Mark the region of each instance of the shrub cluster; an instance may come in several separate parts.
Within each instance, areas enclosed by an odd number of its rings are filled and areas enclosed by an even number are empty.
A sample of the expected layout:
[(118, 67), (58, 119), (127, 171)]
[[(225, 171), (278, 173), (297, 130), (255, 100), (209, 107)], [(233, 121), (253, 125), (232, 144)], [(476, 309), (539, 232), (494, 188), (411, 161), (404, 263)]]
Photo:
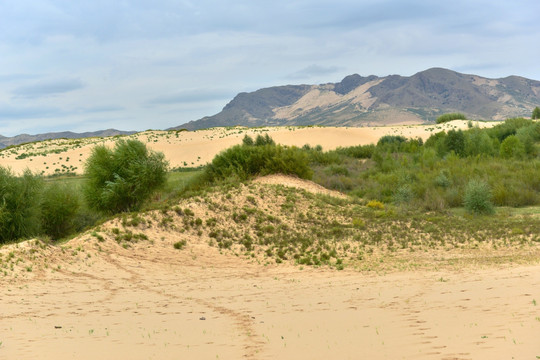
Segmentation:
[(481, 177), (489, 190), (489, 202), (494, 206), (527, 206), (540, 204), (540, 161), (539, 157), (540, 124), (527, 119), (515, 118), (506, 121), (490, 129), (472, 128), (466, 131), (454, 130), (434, 134), (423, 144), (419, 139), (406, 139), (400, 136), (391, 136), (383, 138), (375, 145), (370, 148), (369, 155), (361, 162), (352, 156), (352, 151), (346, 148), (311, 156), (314, 173), (314, 181), (328, 188), (346, 192), (363, 198), (428, 210), (440, 211), (448, 208), (466, 206), (472, 212), (490, 213), (487, 205), (480, 211), (481, 206), (472, 205), (478, 198), (468, 185), (473, 180)]
[(137, 210), (150, 196), (156, 190), (165, 184), (168, 165), (164, 158), (164, 154), (147, 150), (146, 145), (136, 140), (118, 140), (113, 150), (103, 146), (96, 146), (86, 163), (85, 174), (87, 181), (84, 191), (85, 198), (90, 207), (100, 211), (114, 213)]
[(449, 113), (441, 115), (436, 119), (436, 123), (439, 123), (437, 124), (448, 122), (454, 120), (467, 120), (466, 116), (464, 114), (460, 113)]
[(205, 169), (199, 180), (205, 183), (212, 183), (231, 178), (238, 179), (242, 181), (260, 175), (264, 175), (276, 173), (291, 174), (308, 179), (312, 177), (312, 171), (309, 166), (309, 157), (305, 150), (300, 149), (296, 147), (288, 147), (276, 144), (267, 134), (266, 137), (258, 136), (255, 141), (248, 136), (245, 137), (242, 145), (236, 145), (218, 154), (213, 160)]

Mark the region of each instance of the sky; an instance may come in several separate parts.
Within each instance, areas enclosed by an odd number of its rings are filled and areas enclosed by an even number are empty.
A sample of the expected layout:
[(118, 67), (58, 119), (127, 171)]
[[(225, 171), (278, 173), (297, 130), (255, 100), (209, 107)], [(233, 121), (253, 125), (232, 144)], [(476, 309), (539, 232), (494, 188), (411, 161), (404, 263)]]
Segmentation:
[(458, 0), (448, 1), (432, 0), (227, 0), (152, 0), (0, 0), (0, 134), (4, 136), (63, 131), (85, 132), (113, 128), (124, 130), (164, 129), (218, 113), (237, 94), (271, 86), (294, 84), (319, 84), (339, 81), (349, 74), (386, 76), (392, 74), (409, 76), (432, 67), (441, 67), (464, 73), (496, 78), (514, 75), (540, 80), (540, 2), (536, 0)]

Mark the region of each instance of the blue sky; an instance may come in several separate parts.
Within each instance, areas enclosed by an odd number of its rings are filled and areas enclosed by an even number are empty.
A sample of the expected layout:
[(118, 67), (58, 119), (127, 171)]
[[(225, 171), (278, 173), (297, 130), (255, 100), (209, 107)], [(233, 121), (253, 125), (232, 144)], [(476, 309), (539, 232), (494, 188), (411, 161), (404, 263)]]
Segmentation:
[(6, 136), (68, 130), (80, 132), (111, 128), (126, 130), (164, 129), (219, 112), (238, 93), (275, 85), (338, 82), (346, 75), (357, 73), (364, 76), (397, 74), (408, 76), (431, 67), (442, 67), (492, 78), (517, 75), (540, 80), (540, 28), (539, 24), (540, 4), (537, 0), (494, 1), (458, 0), (451, 1), (391, 0), (287, 0), (236, 0), (222, 1), (200, 0), (109, 1), (99, 0), (0, 0), (0, 134)]

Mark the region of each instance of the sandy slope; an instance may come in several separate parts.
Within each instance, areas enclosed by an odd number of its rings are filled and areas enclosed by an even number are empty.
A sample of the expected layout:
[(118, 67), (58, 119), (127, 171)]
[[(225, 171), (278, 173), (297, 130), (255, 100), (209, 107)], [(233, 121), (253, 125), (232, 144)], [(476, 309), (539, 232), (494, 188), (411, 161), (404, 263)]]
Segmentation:
[[(153, 225), (139, 228), (149, 238), (125, 248), (114, 241), (109, 231), (120, 226), (120, 220), (113, 220), (97, 229), (105, 238), (101, 242), (89, 232), (61, 246), (38, 246), (34, 241), (0, 247), (0, 259), (6, 263), (10, 252), (17, 261), (13, 270), (0, 277), (0, 359), (366, 359), (533, 359), (540, 355), (540, 266), (537, 262), (521, 265), (478, 266), (470, 261), (467, 266), (436, 271), (403, 271), (380, 274), (294, 266), (289, 264), (264, 264), (209, 247), (208, 239)], [(317, 192), (321, 190), (313, 184), (289, 177), (271, 176), (258, 180), (258, 184), (280, 184)], [(188, 240), (185, 249), (177, 250), (172, 245), (179, 240)]]
[[(320, 145), (327, 151), (342, 146), (364, 145), (377, 142), (380, 137), (386, 135), (402, 135), (408, 137), (419, 137), (426, 139), (434, 132), (451, 129), (467, 128), (467, 121), (453, 121), (442, 125), (408, 125), (381, 127), (347, 128), (331, 127), (276, 127), (252, 129), (238, 128), (219, 128), (189, 132), (148, 131), (127, 137), (138, 139), (154, 150), (163, 152), (171, 167), (199, 166), (210, 162), (215, 155), (229, 147), (239, 143), (246, 134), (255, 137), (260, 134), (269, 134), (276, 142), (286, 145), (302, 146), (306, 144), (313, 146)], [(14, 172), (19, 174), (27, 168), (35, 172), (49, 175), (62, 170), (68, 170), (81, 174), (84, 169), (84, 164), (94, 146), (101, 144), (113, 146), (115, 138), (92, 138), (80, 140), (56, 140), (40, 143), (23, 145), (18, 148), (3, 150), (0, 154), (0, 165), (11, 168)], [(485, 123), (481, 122), (476, 124), (482, 127), (493, 126), (497, 122)], [(29, 156), (17, 159), (24, 153)]]
[(249, 264), (238, 258), (219, 254), (216, 249), (193, 242), (183, 251), (174, 250), (171, 245), (176, 238), (167, 234), (166, 240), (126, 250), (111, 242), (97, 243), (84, 239), (74, 241), (70, 249), (83, 248), (79, 257), (57, 254), (50, 264), (55, 270), (35, 271), (32, 279), (2, 280), (0, 335), (0, 358), (9, 359), (268, 359), (532, 359), (540, 355), (540, 304), (534, 304), (540, 297), (540, 265), (535, 265), (481, 270), (474, 268), (445, 272), (412, 272), (377, 275), (283, 266), (266, 266)]

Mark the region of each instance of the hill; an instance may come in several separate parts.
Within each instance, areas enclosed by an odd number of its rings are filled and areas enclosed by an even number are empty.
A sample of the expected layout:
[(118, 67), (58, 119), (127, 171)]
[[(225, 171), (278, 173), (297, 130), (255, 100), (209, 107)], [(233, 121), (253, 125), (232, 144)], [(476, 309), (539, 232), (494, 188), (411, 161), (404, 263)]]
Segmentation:
[(92, 132), (76, 133), (68, 131), (64, 132), (52, 132), (34, 135), (23, 134), (12, 137), (7, 137), (0, 135), (0, 149), (10, 146), (39, 141), (59, 139), (77, 139), (93, 137), (107, 137), (121, 135), (130, 135), (136, 133), (133, 131), (121, 131), (112, 129), (98, 131)]
[(432, 68), (407, 77), (396, 75), (381, 77), (372, 75), (365, 77), (355, 74), (345, 77), (341, 82), (317, 85), (291, 85), (266, 88), (248, 93), (240, 93), (217, 114), (194, 121), (172, 128), (193, 130), (221, 126), (251, 126), (304, 125), (355, 126), (433, 122), (440, 114), (450, 112), (463, 112), (471, 119), (502, 120), (510, 117), (529, 116), (535, 106), (540, 105), (540, 82), (516, 76), (494, 79), (460, 73), (442, 68)]

